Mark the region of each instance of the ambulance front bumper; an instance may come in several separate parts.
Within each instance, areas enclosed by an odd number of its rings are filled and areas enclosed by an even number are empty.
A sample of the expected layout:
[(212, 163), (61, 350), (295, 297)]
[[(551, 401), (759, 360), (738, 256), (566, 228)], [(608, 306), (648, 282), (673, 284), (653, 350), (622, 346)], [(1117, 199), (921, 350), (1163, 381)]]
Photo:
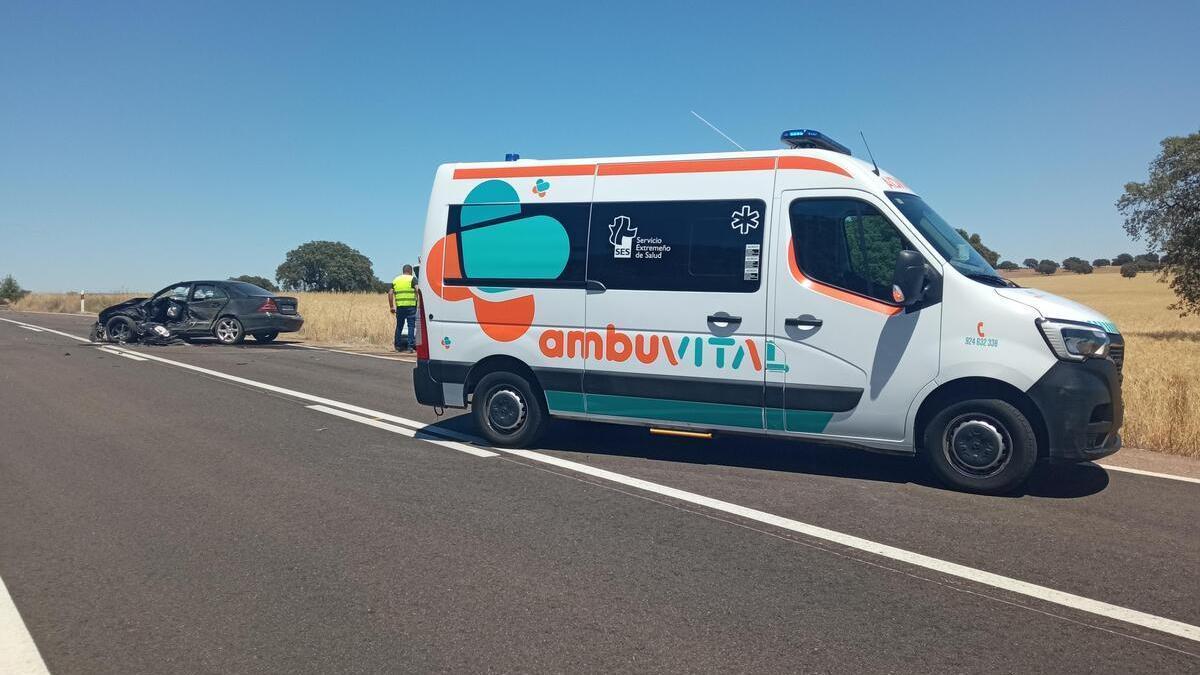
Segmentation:
[(1046, 425), (1049, 458), (1055, 461), (1078, 461), (1099, 459), (1117, 452), (1122, 445), (1119, 430), (1123, 420), (1123, 406), (1121, 392), (1121, 375), (1115, 363), (1105, 359), (1090, 359), (1083, 362), (1059, 362), (1050, 368), (1028, 392), (1041, 413)]

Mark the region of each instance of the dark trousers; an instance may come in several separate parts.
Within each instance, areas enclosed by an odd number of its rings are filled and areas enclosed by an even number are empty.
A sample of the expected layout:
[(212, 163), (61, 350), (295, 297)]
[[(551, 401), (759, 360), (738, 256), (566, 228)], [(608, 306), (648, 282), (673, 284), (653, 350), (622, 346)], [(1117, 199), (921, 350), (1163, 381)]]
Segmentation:
[[(414, 342), (415, 338), (414, 334), (416, 313), (416, 308), (412, 306), (407, 307), (396, 307), (396, 325), (394, 339), (394, 347), (396, 351), (410, 350), (414, 349)], [(407, 326), (407, 343), (401, 343), (402, 332), (405, 326)]]

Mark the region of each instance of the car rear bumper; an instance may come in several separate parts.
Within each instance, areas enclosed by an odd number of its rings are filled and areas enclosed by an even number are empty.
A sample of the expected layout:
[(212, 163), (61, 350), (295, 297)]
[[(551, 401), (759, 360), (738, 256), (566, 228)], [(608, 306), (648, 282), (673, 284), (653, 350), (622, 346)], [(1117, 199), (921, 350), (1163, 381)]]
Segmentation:
[(239, 317), (246, 333), (265, 332), (269, 331), (283, 333), (299, 331), (305, 322), (301, 315), (284, 315), (272, 313), (259, 314), (243, 315)]
[(1049, 458), (1059, 461), (1077, 461), (1098, 459), (1115, 453), (1122, 446), (1119, 430), (1123, 420), (1123, 405), (1121, 393), (1121, 375), (1113, 361), (1099, 359), (1091, 359), (1081, 363), (1058, 362), (1027, 392), (1039, 409), (1046, 424)]

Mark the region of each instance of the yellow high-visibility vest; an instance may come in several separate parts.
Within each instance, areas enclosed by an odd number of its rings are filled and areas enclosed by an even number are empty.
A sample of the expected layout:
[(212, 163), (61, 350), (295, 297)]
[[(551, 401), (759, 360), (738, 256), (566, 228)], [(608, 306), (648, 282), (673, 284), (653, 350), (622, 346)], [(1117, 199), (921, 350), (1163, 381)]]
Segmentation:
[(395, 302), (396, 307), (414, 307), (416, 303), (415, 280), (412, 275), (404, 274), (398, 276), (393, 280), (392, 285)]

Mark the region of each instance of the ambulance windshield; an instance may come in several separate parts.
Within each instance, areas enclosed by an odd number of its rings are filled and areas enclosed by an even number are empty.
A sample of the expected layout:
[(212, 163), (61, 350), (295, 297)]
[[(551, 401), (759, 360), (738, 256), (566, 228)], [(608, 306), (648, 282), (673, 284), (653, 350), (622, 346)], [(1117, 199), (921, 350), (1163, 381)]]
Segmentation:
[(937, 249), (944, 259), (964, 275), (983, 281), (980, 277), (994, 278), (998, 281), (1003, 280), (985, 259), (972, 247), (970, 243), (918, 196), (912, 194), (896, 192), (887, 192), (888, 197), (903, 214), (921, 233), (928, 242)]

